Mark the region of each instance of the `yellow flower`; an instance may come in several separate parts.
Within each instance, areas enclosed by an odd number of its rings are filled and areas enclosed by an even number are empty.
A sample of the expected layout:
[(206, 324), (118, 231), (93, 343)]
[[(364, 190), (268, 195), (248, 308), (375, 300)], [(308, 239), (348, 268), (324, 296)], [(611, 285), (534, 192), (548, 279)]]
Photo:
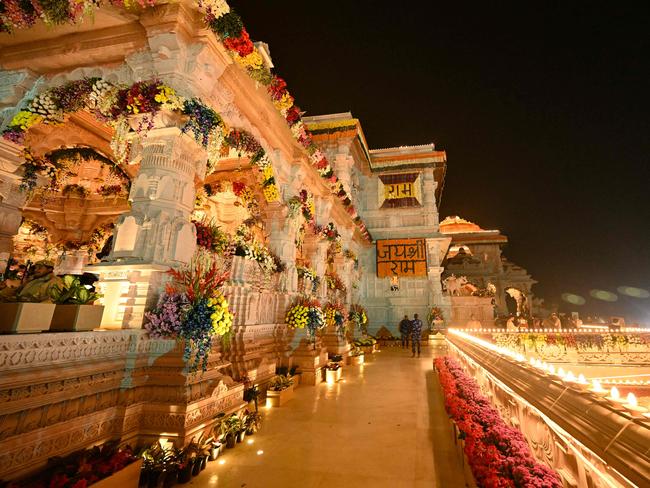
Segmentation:
[(264, 167), (262, 171), (263, 180), (265, 181), (271, 179), (269, 178), (273, 178), (274, 175), (272, 166), (268, 165), (269, 166)]
[(272, 184), (263, 188), (263, 190), (264, 196), (267, 202), (271, 202), (278, 201), (280, 197), (279, 192), (276, 185)]
[(246, 68), (250, 68), (254, 70), (263, 67), (263, 60), (260, 54), (255, 50), (250, 54), (246, 56), (242, 57), (238, 55), (234, 54), (235, 61), (243, 67)]
[(27, 130), (32, 126), (42, 121), (43, 117), (41, 115), (37, 114), (27, 111), (19, 111), (13, 118), (9, 125), (12, 126), (19, 126), (23, 130)]
[(294, 99), (293, 98), (290, 94), (286, 93), (285, 93), (280, 100), (276, 100), (273, 102), (277, 109), (281, 111), (286, 110), (287, 110), (292, 107), (294, 103)]

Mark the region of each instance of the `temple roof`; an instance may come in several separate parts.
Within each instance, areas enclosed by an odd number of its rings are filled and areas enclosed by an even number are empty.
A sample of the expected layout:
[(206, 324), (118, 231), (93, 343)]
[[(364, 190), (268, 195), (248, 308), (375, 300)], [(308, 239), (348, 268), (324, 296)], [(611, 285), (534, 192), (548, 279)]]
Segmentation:
[(498, 229), (492, 230), (483, 229), (479, 225), (458, 216), (449, 216), (440, 222), (440, 232), (443, 234), (452, 235), (454, 243), (473, 243), (484, 242), (507, 243), (508, 240), (506, 236), (501, 234)]

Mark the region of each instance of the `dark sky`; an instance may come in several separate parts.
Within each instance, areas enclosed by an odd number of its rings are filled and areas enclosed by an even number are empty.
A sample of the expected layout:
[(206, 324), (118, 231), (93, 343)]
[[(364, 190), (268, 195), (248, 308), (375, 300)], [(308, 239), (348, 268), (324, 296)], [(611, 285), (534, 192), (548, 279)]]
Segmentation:
[(569, 291), (588, 298), (583, 313), (595, 310), (604, 314), (623, 312), (650, 323), (650, 299), (621, 299), (611, 306), (588, 297), (589, 289), (615, 290), (620, 284), (650, 289), (650, 95), (650, 17), (648, 8), (633, 2), (415, 2), (329, 1), (233, 1), (253, 39), (268, 41), (277, 73), (285, 78), (299, 105), (310, 115), (348, 111), (360, 119), (371, 148), (434, 142), (448, 153), (448, 169), (440, 216), (458, 214), (487, 228), (498, 228), (511, 239), (504, 253), (540, 281), (534, 290), (549, 303), (561, 303), (560, 294)]

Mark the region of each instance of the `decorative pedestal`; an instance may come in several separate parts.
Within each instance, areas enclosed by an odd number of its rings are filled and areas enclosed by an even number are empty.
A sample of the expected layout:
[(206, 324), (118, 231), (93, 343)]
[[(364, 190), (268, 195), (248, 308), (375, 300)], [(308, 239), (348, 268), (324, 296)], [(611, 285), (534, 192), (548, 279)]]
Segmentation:
[(314, 350), (314, 344), (305, 338), (300, 341), (300, 345), (295, 349), (292, 355), (292, 364), (299, 367), (302, 376), (301, 383), (307, 385), (318, 385), (322, 380), (322, 369), (327, 365), (327, 351), (322, 345), (320, 339), (317, 339), (316, 346)]
[(340, 337), (337, 333), (335, 327), (331, 326), (326, 328), (327, 329), (325, 334), (322, 339), (324, 346), (329, 354), (334, 354), (341, 355), (345, 359), (349, 354), (351, 346), (345, 337)]
[(326, 383), (331, 384), (333, 384), (341, 380), (342, 374), (342, 368), (338, 368), (337, 370), (325, 369), (325, 379)]

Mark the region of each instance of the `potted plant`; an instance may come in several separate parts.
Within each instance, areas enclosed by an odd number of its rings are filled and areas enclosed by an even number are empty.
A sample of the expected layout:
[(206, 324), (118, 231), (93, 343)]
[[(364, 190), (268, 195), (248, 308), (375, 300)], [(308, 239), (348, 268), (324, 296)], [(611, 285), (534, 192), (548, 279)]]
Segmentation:
[(140, 485), (155, 488), (159, 486), (162, 476), (164, 486), (169, 487), (175, 485), (177, 481), (178, 472), (177, 455), (173, 446), (165, 449), (158, 441), (143, 451), (140, 456), (143, 460), (142, 470), (140, 476)]
[(246, 433), (248, 435), (252, 435), (258, 431), (261, 426), (262, 420), (262, 415), (258, 412), (250, 412), (246, 411), (245, 423)]
[(333, 384), (337, 382), (341, 379), (342, 368), (339, 362), (329, 361), (325, 368), (326, 383)]
[(56, 305), (51, 303), (15, 302), (13, 303), (0, 303), (0, 317), (3, 317), (0, 321), (0, 333), (7, 333), (14, 332), (17, 333), (36, 333), (49, 330)]
[(187, 483), (191, 480), (195, 461), (196, 458), (192, 456), (190, 452), (189, 453), (186, 447), (185, 449), (180, 450), (177, 456), (178, 470), (178, 483), (183, 484)]
[(238, 435), (241, 430), (241, 420), (235, 413), (229, 417), (224, 419), (220, 424), (220, 430), (223, 437), (226, 441), (226, 448), (234, 448), (236, 444)]
[(270, 406), (277, 407), (281, 406), (292, 398), (293, 394), (293, 379), (289, 376), (281, 375), (277, 375), (269, 382), (269, 388), (267, 392), (267, 402)]
[(252, 385), (244, 390), (243, 400), (249, 404), (249, 408), (254, 404), (255, 411), (258, 411), (258, 400), (260, 392), (257, 385)]
[(103, 305), (93, 305), (94, 301), (98, 299), (100, 295), (91, 291), (81, 284), (79, 278), (71, 275), (65, 275), (62, 284), (53, 286), (50, 290), (50, 296), (52, 300), (56, 305), (51, 325), (51, 330), (64, 331), (83, 331), (92, 330), (100, 326), (104, 309)]
[(350, 364), (357, 365), (365, 364), (364, 363), (364, 353), (359, 347), (355, 346), (350, 350), (349, 357)]

